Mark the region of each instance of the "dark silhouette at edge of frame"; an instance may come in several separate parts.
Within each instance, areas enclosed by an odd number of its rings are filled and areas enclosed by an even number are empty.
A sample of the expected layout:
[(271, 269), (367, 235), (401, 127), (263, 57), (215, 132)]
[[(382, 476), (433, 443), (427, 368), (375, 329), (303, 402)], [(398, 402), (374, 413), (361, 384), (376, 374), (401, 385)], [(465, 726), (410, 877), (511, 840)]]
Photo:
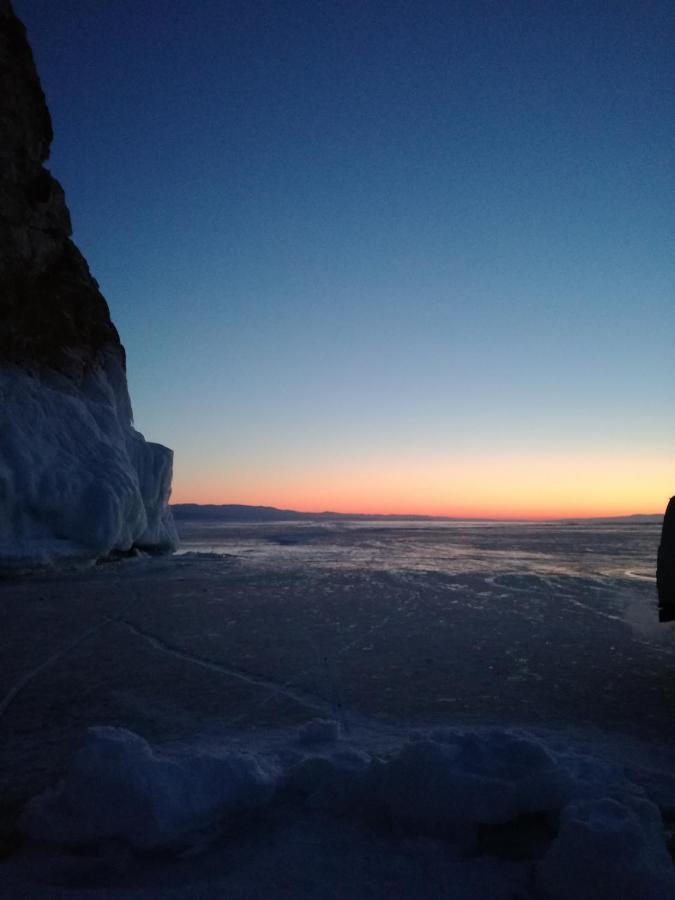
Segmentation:
[(670, 498), (664, 517), (657, 559), (657, 581), (659, 618), (659, 622), (667, 622), (675, 620), (675, 497)]

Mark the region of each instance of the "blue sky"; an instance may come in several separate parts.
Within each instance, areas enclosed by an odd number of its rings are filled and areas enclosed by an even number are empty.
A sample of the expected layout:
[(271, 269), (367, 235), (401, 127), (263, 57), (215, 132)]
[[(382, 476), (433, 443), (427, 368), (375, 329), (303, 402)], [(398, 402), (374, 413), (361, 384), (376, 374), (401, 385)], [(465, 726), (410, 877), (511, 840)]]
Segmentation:
[[(565, 511), (615, 511), (658, 510), (675, 486), (673, 405), (675, 314), (673, 304), (672, 11), (666, 2), (235, 2), (156, 0), (14, 0), (27, 28), (56, 129), (50, 167), (65, 187), (75, 234), (106, 297), (128, 353), (129, 383), (138, 428), (176, 451), (175, 499), (223, 502), (264, 502), (308, 508), (467, 512), (471, 484), (488, 491), (474, 511), (532, 514)], [(547, 492), (558, 471), (579, 490)], [(529, 480), (537, 466), (550, 474)], [(590, 497), (603, 472), (603, 490)], [(491, 511), (489, 492), (502, 499)]]

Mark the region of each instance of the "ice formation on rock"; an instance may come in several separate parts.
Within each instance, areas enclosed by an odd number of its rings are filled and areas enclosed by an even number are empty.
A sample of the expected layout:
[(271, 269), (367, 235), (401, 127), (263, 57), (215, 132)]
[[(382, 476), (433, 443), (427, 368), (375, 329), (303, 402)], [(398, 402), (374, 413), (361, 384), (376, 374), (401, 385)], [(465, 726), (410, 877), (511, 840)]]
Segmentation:
[(149, 443), (134, 429), (125, 373), (125, 355), (106, 303), (71, 237), (71, 224), (62, 189), (44, 166), (52, 139), (51, 121), (22, 23), (15, 16), (8, 0), (0, 0), (0, 310), (0, 564), (45, 562), (64, 557), (92, 558), (136, 547), (158, 550), (172, 550), (177, 539), (168, 506), (173, 453), (161, 445)]

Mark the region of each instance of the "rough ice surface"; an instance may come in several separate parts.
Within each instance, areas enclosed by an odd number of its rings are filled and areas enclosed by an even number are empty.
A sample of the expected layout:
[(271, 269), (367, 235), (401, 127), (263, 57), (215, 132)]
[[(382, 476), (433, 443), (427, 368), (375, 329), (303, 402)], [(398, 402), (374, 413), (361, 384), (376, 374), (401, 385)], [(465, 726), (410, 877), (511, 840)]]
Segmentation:
[(226, 822), (266, 801), (272, 790), (270, 777), (263, 772), (253, 757), (234, 752), (167, 755), (156, 753), (144, 739), (124, 729), (97, 726), (88, 730), (84, 744), (74, 757), (62, 784), (31, 801), (23, 814), (22, 827), (29, 837), (69, 844), (86, 844), (115, 839), (122, 840), (139, 849), (160, 849), (180, 845), (188, 836), (217, 822)]
[(241, 814), (283, 809), (287, 828), (308, 814), (328, 817), (315, 823), (319, 833), (330, 820), (351, 822), (371, 833), (407, 837), (414, 852), (440, 852), (452, 859), (474, 858), (481, 826), (517, 826), (525, 814), (540, 813), (547, 825), (545, 854), (529, 862), (536, 881), (536, 896), (553, 900), (594, 900), (606, 896), (624, 900), (664, 900), (675, 896), (675, 874), (666, 844), (660, 811), (639, 786), (608, 764), (560, 746), (554, 752), (538, 737), (513, 729), (418, 732), (402, 745), (384, 747), (338, 736), (336, 724), (324, 719), (320, 724), (327, 739), (320, 747), (303, 741), (319, 725), (311, 723), (267, 746), (259, 742), (247, 751), (230, 746), (159, 753), (140, 737), (123, 729), (100, 727), (89, 729), (83, 747), (75, 754), (63, 783), (30, 801), (20, 822), (26, 836), (72, 847), (117, 839), (137, 850), (184, 850), (206, 832), (241, 821)]
[(45, 564), (65, 558), (91, 558), (136, 547), (170, 551), (178, 543), (168, 505), (172, 471), (172, 452), (159, 444), (149, 443), (133, 428), (124, 373), (117, 357), (110, 356), (105, 366), (91, 372), (84, 387), (78, 390), (55, 372), (49, 381), (14, 367), (0, 371), (0, 433), (0, 564)]
[[(80, 820), (61, 798), (30, 803), (50, 841), (18, 840), (0, 868), (0, 895), (53, 900), (177, 900), (221, 896), (234, 900), (287, 896), (302, 900), (446, 897), (458, 900), (569, 900), (592, 896), (632, 900), (674, 895), (668, 847), (675, 824), (674, 634), (656, 623), (653, 566), (659, 531), (653, 526), (398, 525), (386, 528), (329, 525), (309, 542), (276, 542), (305, 526), (206, 529), (194, 547), (228, 555), (139, 559), (62, 576), (7, 580), (2, 593), (9, 625), (1, 632), (4, 686), (3, 795), (12, 814), (62, 776), (82, 728), (113, 721), (149, 739), (158, 759), (239, 753), (273, 775), (270, 800), (231, 817), (218, 806), (182, 823), (157, 855), (119, 826), (116, 839), (73, 846), (58, 817), (76, 834)], [(121, 776), (114, 798), (125, 798), (129, 789)]]

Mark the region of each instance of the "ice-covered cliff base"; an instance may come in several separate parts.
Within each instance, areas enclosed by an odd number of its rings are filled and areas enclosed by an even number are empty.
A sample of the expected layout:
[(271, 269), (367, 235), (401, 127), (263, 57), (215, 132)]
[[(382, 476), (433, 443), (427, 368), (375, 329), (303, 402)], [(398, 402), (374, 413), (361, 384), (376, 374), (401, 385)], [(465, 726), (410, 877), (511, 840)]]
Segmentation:
[(172, 471), (172, 451), (158, 444), (148, 443), (132, 426), (124, 373), (119, 359), (111, 353), (102, 365), (91, 371), (77, 388), (65, 377), (55, 372), (39, 378), (22, 369), (11, 367), (0, 369), (0, 567), (51, 564), (70, 559), (92, 559), (134, 547), (158, 551), (171, 551), (177, 540), (168, 505)]

